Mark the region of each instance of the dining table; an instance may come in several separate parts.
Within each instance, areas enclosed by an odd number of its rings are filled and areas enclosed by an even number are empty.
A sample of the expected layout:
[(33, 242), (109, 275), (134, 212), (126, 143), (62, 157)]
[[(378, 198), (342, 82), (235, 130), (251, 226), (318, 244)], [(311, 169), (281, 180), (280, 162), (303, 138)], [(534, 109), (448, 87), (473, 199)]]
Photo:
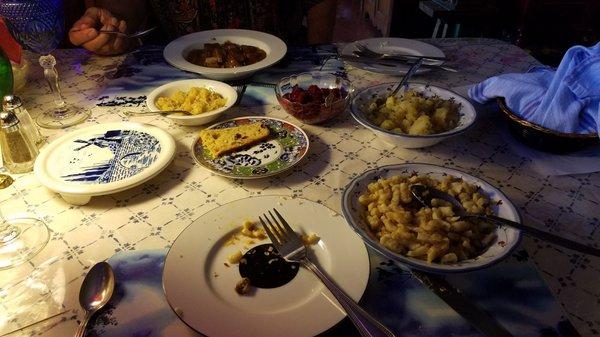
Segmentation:
[[(51, 232), (47, 246), (30, 261), (14, 268), (0, 271), (0, 335), (15, 330), (10, 336), (73, 336), (84, 314), (78, 302), (79, 289), (88, 270), (96, 263), (120, 254), (164, 251), (172, 245), (179, 233), (204, 213), (238, 199), (269, 195), (308, 199), (340, 212), (342, 194), (346, 185), (361, 173), (380, 166), (410, 162), (432, 164), (454, 168), (484, 179), (504, 192), (517, 207), (525, 224), (587, 244), (600, 243), (600, 173), (554, 175), (539, 169), (535, 160), (518, 150), (496, 106), (476, 105), (478, 116), (475, 126), (465, 133), (430, 147), (419, 149), (405, 149), (385, 143), (355, 121), (348, 111), (334, 119), (318, 125), (303, 124), (287, 113), (276, 101), (274, 92), (260, 104), (248, 99), (230, 109), (222, 119), (244, 116), (267, 116), (282, 119), (300, 126), (308, 135), (310, 142), (309, 153), (300, 164), (275, 176), (252, 180), (224, 178), (199, 166), (189, 152), (203, 126), (181, 126), (162, 116), (129, 116), (125, 113), (134, 108), (144, 108), (144, 96), (120, 94), (112, 83), (128, 78), (135, 79), (156, 65), (191, 78), (199, 75), (181, 72), (165, 63), (160, 47), (144, 48), (119, 56), (99, 56), (82, 49), (60, 49), (55, 51), (62, 92), (66, 101), (92, 111), (91, 116), (82, 124), (64, 129), (40, 129), (49, 142), (75, 129), (94, 124), (125, 121), (148, 123), (167, 131), (174, 137), (177, 147), (173, 162), (154, 178), (140, 185), (115, 194), (94, 197), (86, 206), (69, 205), (57, 194), (49, 190), (31, 173), (11, 175), (15, 183), (0, 191), (0, 199), (4, 215), (26, 214), (44, 221)], [(600, 336), (600, 259), (572, 251), (525, 235), (520, 245), (507, 260), (526, 262), (544, 283), (555, 302), (559, 324), (550, 329), (542, 322), (525, 322), (539, 325), (538, 336)], [(441, 49), (448, 59), (445, 65), (458, 70), (454, 73), (437, 69), (417, 74), (413, 80), (448, 88), (466, 96), (468, 86), (500, 74), (526, 71), (540, 63), (523, 49), (504, 41), (484, 38), (445, 38), (422, 40)], [(25, 52), (24, 57), (29, 63), (29, 77), (25, 88), (16, 93), (32, 116), (53, 102), (34, 53)], [(358, 90), (380, 83), (397, 81), (400, 77), (370, 72), (340, 61), (332, 57), (322, 62), (340, 62), (336, 72), (348, 78)], [(382, 269), (396, 270), (389, 261), (381, 258), (373, 268), (380, 272), (379, 276), (372, 274), (368, 284), (380, 282), (388, 274)], [(501, 290), (501, 284), (485, 290), (492, 294)], [(434, 336), (425, 328), (421, 327), (424, 336)], [(394, 320), (385, 320), (387, 324), (394, 330)], [(512, 331), (515, 336), (535, 335)], [(341, 49), (344, 42), (329, 47)], [(470, 329), (464, 335), (479, 335)], [(531, 310), (545, 311), (543, 306)], [(112, 324), (104, 321), (106, 329)], [(9, 174), (3, 167), (0, 173)], [(363, 301), (372, 293), (366, 292)]]

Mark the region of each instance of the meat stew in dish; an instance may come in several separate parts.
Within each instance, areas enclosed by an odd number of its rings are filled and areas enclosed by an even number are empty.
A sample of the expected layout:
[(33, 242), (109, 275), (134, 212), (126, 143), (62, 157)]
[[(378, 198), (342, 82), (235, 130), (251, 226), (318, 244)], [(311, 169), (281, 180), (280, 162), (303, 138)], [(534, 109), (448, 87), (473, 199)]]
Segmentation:
[(195, 49), (189, 52), (186, 58), (189, 62), (200, 66), (214, 68), (232, 68), (250, 65), (258, 62), (266, 58), (266, 52), (263, 50), (254, 46), (244, 45), (240, 45), (227, 41), (223, 44), (215, 43), (205, 43), (203, 49)]

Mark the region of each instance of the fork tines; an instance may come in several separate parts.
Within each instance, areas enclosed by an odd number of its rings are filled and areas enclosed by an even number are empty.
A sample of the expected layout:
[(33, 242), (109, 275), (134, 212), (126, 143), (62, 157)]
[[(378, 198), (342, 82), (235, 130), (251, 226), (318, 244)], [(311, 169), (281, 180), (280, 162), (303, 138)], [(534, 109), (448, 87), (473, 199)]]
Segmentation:
[(267, 211), (273, 221), (272, 222), (266, 214), (259, 217), (265, 231), (271, 240), (275, 244), (282, 244), (289, 241), (294, 241), (294, 239), (299, 240), (296, 234), (288, 223), (279, 212), (275, 208), (273, 210), (277, 216), (276, 218), (271, 211)]

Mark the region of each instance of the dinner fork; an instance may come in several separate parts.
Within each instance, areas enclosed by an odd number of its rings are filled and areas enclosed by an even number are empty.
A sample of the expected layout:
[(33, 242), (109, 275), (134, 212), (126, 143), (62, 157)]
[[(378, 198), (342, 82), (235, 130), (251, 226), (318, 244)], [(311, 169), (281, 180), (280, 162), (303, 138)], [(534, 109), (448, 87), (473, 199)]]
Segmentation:
[(357, 50), (355, 53), (362, 54), (357, 56), (362, 56), (374, 58), (392, 59), (396, 58), (404, 60), (409, 59), (413, 59), (422, 58), (426, 60), (445, 61), (448, 59), (446, 57), (426, 56), (415, 55), (407, 54), (385, 53), (381, 53), (374, 51), (366, 46), (356, 42), (355, 46)]
[(363, 309), (353, 300), (332, 280), (327, 275), (319, 266), (311, 261), (307, 254), (307, 249), (298, 235), (293, 230), (288, 223), (276, 209), (273, 210), (277, 216), (276, 218), (271, 211), (268, 212), (271, 218), (270, 220), (266, 213), (259, 217), (262, 226), (278, 252), (286, 261), (293, 262), (297, 262), (314, 273), (332, 293), (346, 312), (348, 316), (355, 325), (361, 336), (366, 337), (377, 337), (381, 336), (394, 337), (395, 335)]

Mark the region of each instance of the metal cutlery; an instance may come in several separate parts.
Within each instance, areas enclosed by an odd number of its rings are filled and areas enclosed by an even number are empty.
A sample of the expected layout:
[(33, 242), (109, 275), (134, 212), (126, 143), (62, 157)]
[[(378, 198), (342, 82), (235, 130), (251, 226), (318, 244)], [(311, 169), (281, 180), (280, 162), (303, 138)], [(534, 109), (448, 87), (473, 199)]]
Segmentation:
[(307, 249), (304, 245), (301, 239), (293, 230), (287, 222), (277, 210), (273, 209), (277, 217), (275, 217), (271, 211), (268, 212), (271, 219), (265, 214), (259, 217), (263, 227), (271, 240), (277, 251), (285, 260), (292, 262), (297, 262), (314, 273), (332, 293), (346, 312), (348, 316), (363, 337), (370, 337), (381, 336), (394, 337), (395, 335), (363, 309), (353, 300), (332, 280), (326, 274), (320, 267), (312, 262), (307, 255)]
[(584, 245), (579, 243), (523, 224), (492, 215), (478, 214), (470, 213), (465, 210), (460, 202), (452, 196), (440, 190), (423, 185), (417, 184), (410, 186), (411, 192), (420, 203), (429, 208), (431, 199), (436, 198), (449, 202), (452, 206), (452, 208), (456, 215), (463, 218), (475, 218), (492, 222), (498, 225), (503, 225), (512, 227), (520, 230), (526, 234), (543, 240), (578, 252), (595, 256), (600, 256), (600, 249)]
[(183, 110), (166, 110), (164, 111), (145, 111), (147, 112), (141, 111), (129, 111), (125, 112), (126, 117), (127, 116), (140, 116), (159, 115), (168, 115), (177, 113), (185, 115), (189, 115), (191, 114), (187, 111)]
[[(377, 58), (364, 57), (345, 55), (339, 55), (339, 58), (346, 61), (359, 63), (384, 65), (386, 66), (395, 67), (399, 65), (405, 65), (409, 66), (415, 63), (420, 57), (418, 57), (411, 59), (406, 59), (400, 60)], [(422, 64), (421, 68), (439, 69), (451, 72), (459, 72), (456, 69), (449, 67), (441, 65), (431, 64)], [(424, 57), (423, 60), (427, 60)]]
[(407, 84), (409, 79), (415, 74), (418, 69), (422, 64), (423, 60), (424, 59), (420, 58), (411, 67), (403, 77), (401, 81), (398, 83), (389, 96), (395, 96), (401, 89), (404, 90), (407, 88)]
[(469, 323), (486, 337), (512, 337), (513, 335), (496, 321), (492, 316), (473, 302), (459, 290), (446, 281), (443, 277), (414, 270), (411, 271), (412, 276), (419, 281), (439, 297)]
[(353, 53), (357, 54), (357, 55), (371, 58), (396, 59), (394, 58), (401, 59), (409, 59), (422, 58), (426, 60), (441, 61), (447, 61), (447, 57), (426, 56), (406, 54), (394, 53), (382, 53), (374, 51), (366, 46), (356, 42), (355, 46), (358, 50)]
[[(126, 38), (139, 38), (144, 36), (148, 34), (156, 29), (156, 27), (151, 27), (151, 28), (133, 33), (131, 34), (124, 33), (119, 31), (111, 30), (98, 30), (98, 33), (107, 34), (111, 34), (120, 36)], [(77, 32), (82, 30), (74, 30), (70, 32)]]
[(115, 277), (111, 266), (106, 262), (99, 262), (92, 267), (86, 276), (80, 289), (79, 300), (81, 307), (85, 310), (86, 314), (79, 327), (74, 337), (84, 337), (86, 326), (93, 314), (106, 305), (112, 296), (115, 285)]

